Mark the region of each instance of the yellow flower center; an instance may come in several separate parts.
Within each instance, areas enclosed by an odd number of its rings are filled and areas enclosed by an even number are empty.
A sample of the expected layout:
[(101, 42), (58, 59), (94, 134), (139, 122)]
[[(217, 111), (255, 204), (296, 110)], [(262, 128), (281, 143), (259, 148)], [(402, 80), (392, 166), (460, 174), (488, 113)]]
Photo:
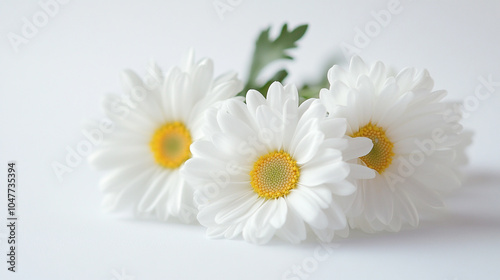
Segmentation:
[(394, 155), (393, 150), (393, 144), (387, 137), (384, 129), (376, 125), (373, 125), (371, 122), (359, 129), (359, 131), (353, 134), (352, 137), (366, 137), (372, 140), (373, 144), (372, 150), (366, 155), (360, 158), (368, 167), (374, 169), (380, 174), (382, 174), (386, 168), (390, 166)]
[(252, 171), (250, 172), (251, 180), (251, 184), (255, 192), (261, 197), (268, 199), (274, 199), (288, 195), (292, 189), (296, 187), (299, 179), (300, 171), (296, 162), (288, 153), (281, 151), (277, 152), (274, 152), (261, 156), (254, 164)]
[(189, 131), (182, 122), (170, 122), (157, 129), (150, 142), (150, 147), (156, 162), (163, 167), (173, 169), (180, 167), (185, 161), (191, 157), (190, 148), (192, 141)]

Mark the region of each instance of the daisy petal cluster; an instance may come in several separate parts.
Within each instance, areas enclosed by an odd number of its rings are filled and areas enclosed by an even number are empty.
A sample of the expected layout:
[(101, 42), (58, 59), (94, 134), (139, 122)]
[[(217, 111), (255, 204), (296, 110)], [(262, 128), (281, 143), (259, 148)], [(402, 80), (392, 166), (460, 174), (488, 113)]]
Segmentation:
[(446, 92), (442, 90), (433, 91), (433, 81), (428, 72), (408, 67), (394, 76), (381, 61), (369, 66), (358, 57), (353, 57), (348, 70), (335, 65), (327, 72), (331, 88), (321, 90), (320, 99), (327, 108), (329, 115), (347, 119), (347, 134), (352, 137), (367, 137), (372, 140), (374, 146), (371, 152), (355, 161), (374, 170), (376, 175), (373, 179), (356, 181), (357, 191), (343, 202), (349, 207), (348, 214), (350, 227), (370, 232), (383, 230), (398, 231), (406, 224), (416, 226), (423, 210), (428, 207), (435, 208), (443, 207), (442, 195), (459, 186), (458, 163), (456, 159), (457, 147), (461, 139), (460, 115), (453, 112), (451, 103), (443, 102)]
[(368, 153), (373, 146), (369, 139), (354, 140), (345, 136), (346, 124), (344, 119), (326, 117), (326, 110), (319, 100), (310, 99), (300, 105), (297, 89), (293, 86), (283, 87), (279, 82), (270, 86), (266, 99), (260, 92), (249, 91), (246, 98), (246, 104), (237, 100), (227, 100), (220, 110), (211, 109), (207, 115), (208, 129), (213, 134), (204, 140), (195, 142), (192, 146), (193, 158), (186, 163), (184, 174), (197, 188), (195, 196), (199, 211), (198, 221), (207, 228), (207, 236), (233, 238), (242, 235), (246, 241), (259, 244), (266, 243), (275, 235), (294, 244), (304, 240), (309, 229), (322, 241), (331, 241), (336, 230), (344, 230), (347, 224), (344, 212), (335, 197), (350, 195), (357, 189), (346, 179), (351, 171), (358, 178), (369, 178), (375, 175), (366, 167), (346, 161)]
[(242, 88), (242, 83), (236, 77), (236, 73), (230, 73), (214, 79), (213, 74), (213, 63), (209, 58), (196, 62), (191, 50), (181, 67), (174, 67), (165, 74), (154, 64), (148, 69), (147, 79), (143, 80), (132, 71), (126, 71), (121, 75), (125, 96), (108, 95), (102, 102), (106, 115), (114, 122), (114, 131), (106, 136), (103, 142), (89, 157), (90, 164), (106, 173), (100, 183), (101, 190), (104, 194), (103, 205), (106, 209), (131, 208), (141, 215), (154, 214), (160, 219), (165, 220), (171, 216), (183, 222), (191, 222), (195, 219), (196, 210), (193, 200), (193, 191), (180, 172), (185, 163), (191, 156), (190, 147), (193, 142), (203, 137), (204, 112), (222, 101), (235, 96)]
[[(170, 218), (186, 223), (196, 221), (206, 228), (206, 235), (211, 238), (242, 239), (253, 244), (264, 244), (276, 237), (291, 243), (298, 243), (310, 237), (328, 243), (337, 235), (347, 237), (353, 228), (367, 232), (398, 231), (407, 226), (414, 227), (434, 209), (444, 208), (444, 195), (461, 185), (460, 167), (467, 162), (464, 150), (471, 142), (471, 133), (462, 133), (461, 118), (455, 103), (445, 101), (446, 91), (433, 89), (434, 83), (427, 71), (407, 68), (395, 74), (381, 62), (368, 65), (358, 57), (353, 57), (347, 69), (334, 64), (327, 74), (329, 85), (305, 85), (299, 90), (292, 84), (281, 84), (288, 74), (286, 69), (278, 70), (268, 82), (260, 83), (261, 70), (279, 59), (292, 59), (288, 52), (307, 31), (306, 24), (290, 31), (285, 24), (276, 40), (269, 38), (269, 29), (262, 32), (257, 41), (248, 79), (244, 85), (233, 72), (214, 78), (213, 62), (209, 59), (195, 60), (192, 50), (180, 67), (173, 67), (165, 74), (153, 63), (144, 79), (128, 69), (122, 76), (124, 95), (107, 95), (103, 101), (104, 112), (114, 125), (88, 159), (91, 165), (105, 174), (100, 182), (104, 209), (133, 209), (136, 215), (166, 220)], [(85, 129), (92, 131), (97, 124), (91, 124)]]

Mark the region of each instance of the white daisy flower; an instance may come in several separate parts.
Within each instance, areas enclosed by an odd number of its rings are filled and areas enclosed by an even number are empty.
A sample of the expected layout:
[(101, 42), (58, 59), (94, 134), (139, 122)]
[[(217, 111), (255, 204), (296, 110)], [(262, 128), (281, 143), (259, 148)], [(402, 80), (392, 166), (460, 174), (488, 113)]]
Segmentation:
[(461, 116), (451, 112), (452, 103), (441, 102), (447, 91), (432, 91), (433, 81), (426, 70), (419, 72), (411, 68), (405, 69), (393, 76), (380, 61), (369, 67), (358, 57), (353, 57), (348, 71), (336, 65), (327, 72), (331, 88), (321, 90), (320, 99), (327, 108), (330, 116), (344, 118), (348, 121), (347, 134), (353, 137), (369, 137), (375, 145), (368, 155), (361, 158), (357, 161), (376, 171), (376, 177), (368, 180), (357, 180), (358, 190), (346, 200), (350, 226), (369, 232), (384, 230), (399, 231), (404, 223), (417, 226), (421, 212), (428, 207), (437, 208), (444, 206), (440, 195), (460, 185), (456, 168), (455, 155), (461, 129), (459, 123)]
[(157, 217), (163, 220), (173, 216), (183, 222), (194, 220), (196, 209), (193, 204), (193, 190), (186, 183), (179, 171), (191, 156), (190, 149), (192, 142), (203, 137), (202, 129), (206, 110), (222, 101), (235, 96), (242, 88), (242, 84), (232, 72), (213, 80), (213, 62), (209, 59), (204, 59), (198, 62), (194, 62), (194, 53), (191, 51), (181, 68), (175, 66), (165, 76), (155, 64), (150, 67), (148, 78), (144, 81), (131, 71), (125, 71), (122, 76), (124, 90), (126, 95), (122, 98), (112, 95), (107, 96), (103, 102), (105, 113), (114, 123), (115, 130), (110, 134), (104, 136), (104, 141), (89, 157), (89, 161), (95, 168), (106, 171), (107, 175), (100, 181), (101, 189), (104, 193), (103, 206), (107, 209), (126, 207), (134, 207), (138, 214), (156, 213)]
[(310, 229), (323, 241), (329, 242), (333, 237), (334, 231), (346, 228), (347, 224), (344, 212), (334, 200), (332, 194), (342, 196), (355, 192), (355, 186), (345, 180), (349, 173), (368, 173), (357, 170), (365, 168), (370, 173), (370, 169), (355, 164), (349, 165), (345, 161), (367, 154), (372, 145), (370, 139), (360, 139), (353, 141), (345, 136), (346, 124), (344, 119), (326, 118), (326, 110), (319, 100), (307, 100), (299, 107), (297, 89), (293, 86), (284, 87), (277, 81), (270, 86), (266, 99), (259, 92), (252, 90), (248, 92), (245, 103), (235, 100), (227, 100), (219, 110), (210, 110), (207, 116), (208, 128), (213, 134), (204, 140), (195, 142), (191, 147), (193, 156), (183, 171), (196, 187), (195, 200), (198, 205), (198, 221), (207, 228), (207, 235), (214, 238), (223, 237), (230, 239), (242, 235), (246, 241), (259, 244), (267, 243), (274, 235), (296, 244), (306, 238), (306, 230)]

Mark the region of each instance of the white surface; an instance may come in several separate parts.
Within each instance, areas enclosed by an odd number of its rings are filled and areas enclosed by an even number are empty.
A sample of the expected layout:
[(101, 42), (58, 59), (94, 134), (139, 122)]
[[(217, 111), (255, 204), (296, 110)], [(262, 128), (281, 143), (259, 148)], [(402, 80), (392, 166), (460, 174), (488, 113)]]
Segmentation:
[[(130, 68), (143, 75), (149, 59), (154, 58), (164, 70), (179, 62), (179, 57), (188, 47), (195, 46), (199, 58), (209, 56), (214, 59), (217, 74), (232, 69), (245, 75), (255, 36), (261, 29), (271, 24), (276, 30), (284, 21), (293, 26), (309, 22), (310, 28), (296, 53), (298, 59), (290, 65), (290, 82), (300, 84), (323, 74), (323, 64), (333, 54), (342, 58), (340, 43), (353, 43), (356, 27), (364, 28), (372, 19), (371, 12), (387, 9), (388, 1), (228, 1), (238, 5), (221, 20), (212, 6), (213, 0), (195, 1), (71, 1), (63, 6), (37, 34), (15, 52), (7, 37), (10, 32), (20, 33), (24, 17), (30, 18), (41, 9), (36, 1), (3, 0), (0, 4), (0, 168), (6, 170), (7, 160), (18, 161), (19, 192), (18, 273), (7, 272), (4, 260), (6, 247), (5, 207), (6, 171), (0, 171), (0, 279), (127, 279), (120, 276), (122, 270), (136, 279), (281, 279), (294, 265), (313, 264), (311, 257), (324, 256), (314, 239), (299, 245), (292, 245), (276, 240), (265, 246), (253, 246), (242, 241), (206, 240), (203, 227), (120, 218), (100, 212), (100, 195), (97, 186), (99, 175), (82, 162), (59, 183), (51, 168), (52, 161), (64, 162), (68, 147), (74, 148), (84, 138), (80, 131), (81, 120), (88, 118), (101, 119), (100, 97), (107, 92), (120, 92), (117, 76), (121, 69)], [(320, 279), (426, 279), (431, 280), (500, 279), (500, 179), (499, 86), (490, 98), (481, 102), (465, 121), (465, 126), (476, 133), (473, 146), (468, 150), (471, 161), (466, 173), (470, 175), (463, 188), (448, 198), (449, 210), (432, 221), (423, 221), (419, 228), (394, 234), (384, 233), (371, 235), (355, 232), (349, 239), (338, 239), (332, 252), (314, 268), (297, 278)], [(397, 68), (412, 66), (429, 69), (437, 89), (448, 89), (451, 100), (461, 100), (473, 94), (481, 75), (500, 82), (500, 3), (496, 1), (407, 1), (401, 1), (402, 13), (392, 16), (391, 21), (360, 53), (366, 61), (382, 60)]]

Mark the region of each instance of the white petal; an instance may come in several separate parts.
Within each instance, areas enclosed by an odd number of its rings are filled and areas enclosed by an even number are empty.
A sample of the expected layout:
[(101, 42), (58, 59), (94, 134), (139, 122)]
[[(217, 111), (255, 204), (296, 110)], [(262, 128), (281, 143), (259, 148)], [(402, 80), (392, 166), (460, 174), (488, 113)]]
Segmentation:
[(376, 209), (375, 214), (378, 220), (385, 225), (389, 224), (394, 214), (393, 209), (394, 211), (394, 200), (393, 195), (390, 189), (382, 186), (381, 186), (376, 189), (377, 194), (376, 198), (372, 201), (376, 200), (377, 204), (374, 206)]
[(440, 208), (444, 207), (444, 204), (440, 197), (438, 193), (430, 189), (425, 185), (412, 178), (407, 178), (409, 182), (402, 186), (401, 186), (408, 195), (410, 197), (418, 200), (424, 204), (428, 205), (435, 208)]
[(284, 100), (287, 98), (285, 94), (285, 91), (281, 83), (277, 82), (273, 82), (269, 88), (267, 94), (267, 100), (270, 107), (274, 110), (282, 111), (283, 110)]
[(284, 198), (281, 197), (277, 199), (277, 205), (276, 210), (273, 216), (270, 220), (270, 224), (275, 228), (279, 229), (283, 226), (286, 220), (288, 209), (288, 207)]
[(165, 171), (154, 177), (155, 178), (151, 181), (151, 185), (146, 191), (139, 202), (137, 207), (140, 212), (149, 212), (153, 210), (156, 206), (159, 200), (167, 193), (170, 186), (168, 185), (170, 172)]
[(254, 192), (249, 190), (248, 192), (243, 192), (224, 207), (219, 210), (216, 214), (214, 219), (215, 223), (220, 224), (233, 224), (241, 221), (244, 216), (249, 213), (252, 206), (256, 203), (259, 198)]
[(347, 123), (346, 124), (346, 119), (342, 118), (338, 118), (330, 117), (321, 122), (320, 124), (322, 130), (325, 135), (326, 138), (340, 138), (344, 136), (346, 131)]
[(292, 243), (298, 243), (306, 238), (306, 230), (304, 222), (301, 220), (295, 211), (289, 207), (285, 224), (279, 229), (276, 233), (279, 237)]
[(407, 108), (407, 107), (411, 101), (414, 97), (413, 93), (411, 92), (407, 92), (407, 93), (400, 97), (396, 103), (389, 110), (385, 111), (385, 112), (380, 119), (377, 124), (384, 128), (388, 128), (393, 123), (399, 119), (403, 114)]
[(411, 225), (413, 226), (417, 226), (419, 222), (419, 217), (418, 212), (416, 208), (413, 203), (404, 192), (395, 192), (395, 194), (399, 199), (399, 201), (397, 201), (397, 209), (395, 204), (395, 211)]
[(348, 181), (344, 180), (342, 181), (341, 181), (331, 184), (328, 185), (334, 194), (341, 196), (345, 196), (353, 194), (356, 190), (357, 189), (355, 185)]
[(101, 149), (97, 150), (88, 156), (88, 160), (91, 165), (97, 169), (112, 169), (118, 166), (123, 165), (123, 161), (128, 162), (128, 164), (141, 165), (148, 164), (153, 165), (152, 156), (151, 151), (145, 147), (137, 146), (135, 147), (117, 147), (105, 149)]
[(293, 208), (298, 215), (306, 222), (318, 228), (323, 228), (327, 226), (328, 221), (316, 202), (306, 193), (302, 192), (300, 188), (296, 188), (286, 198), (288, 202), (289, 207)]
[(332, 162), (332, 163), (310, 168), (304, 168), (301, 172), (299, 180), (299, 183), (308, 186), (316, 186), (322, 184), (329, 184), (336, 183), (344, 179), (348, 176), (349, 172), (349, 165), (344, 162)]
[(281, 150), (283, 141), (283, 133), (282, 126), (283, 128), (281, 117), (271, 110), (270, 106), (260, 106), (256, 112), (256, 120), (259, 125), (260, 129), (258, 138), (261, 145), (265, 145), (269, 151)]
[(119, 166), (111, 171), (102, 178), (100, 182), (100, 190), (103, 192), (114, 192), (120, 189), (126, 188), (129, 186), (133, 185), (134, 182), (142, 178), (151, 176), (152, 173), (157, 171), (156, 167), (151, 165), (147, 165), (133, 164), (135, 165)]
[(351, 59), (350, 63), (349, 70), (351, 73), (356, 73), (354, 74), (359, 75), (367, 73), (369, 69), (362, 59), (358, 56), (353, 56)]
[(316, 132), (311, 132), (304, 137), (296, 146), (294, 151), (292, 151), (293, 158), (297, 161), (298, 164), (305, 164), (315, 156), (320, 146), (324, 139), (324, 134), (318, 131), (314, 131)]
[(208, 59), (204, 59), (199, 62), (197, 66), (192, 75), (193, 88), (190, 94), (193, 100), (197, 100), (202, 99), (208, 90), (213, 78), (213, 68), (214, 68), (212, 60)]
[(249, 127), (245, 122), (243, 122), (229, 114), (228, 113), (219, 111), (217, 115), (217, 120), (221, 129), (223, 133), (231, 134), (241, 139), (247, 139), (251, 136), (255, 134), (254, 130)]
[(347, 150), (343, 151), (343, 156), (344, 160), (349, 161), (349, 160), (358, 158), (364, 156), (370, 152), (373, 147), (373, 143), (371, 139), (364, 137), (354, 137), (356, 138), (351, 138), (349, 139), (348, 148)]
[(349, 164), (350, 169), (349, 178), (358, 179), (370, 179), (375, 178), (376, 174), (375, 170), (372, 169), (368, 167), (358, 164)]
[(254, 116), (256, 111), (259, 106), (264, 105), (266, 104), (266, 100), (262, 95), (261, 93), (255, 90), (249, 90), (246, 96), (246, 101), (248, 108), (249, 112)]

